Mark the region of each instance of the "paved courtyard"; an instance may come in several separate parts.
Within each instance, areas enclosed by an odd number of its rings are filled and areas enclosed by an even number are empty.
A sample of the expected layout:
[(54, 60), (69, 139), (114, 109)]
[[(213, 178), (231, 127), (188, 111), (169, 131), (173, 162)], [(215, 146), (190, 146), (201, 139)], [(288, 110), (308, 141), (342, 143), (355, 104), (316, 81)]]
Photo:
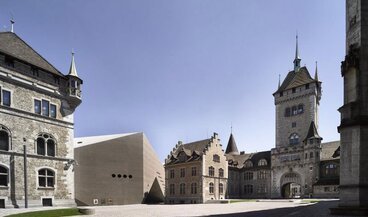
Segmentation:
[[(328, 207), (336, 207), (339, 201), (331, 200), (321, 201), (317, 203), (304, 203), (300, 200), (295, 200), (291, 201), (285, 200), (265, 200), (258, 202), (241, 202), (229, 204), (197, 204), (175, 205), (148, 205), (142, 204), (119, 206), (107, 206), (93, 207), (95, 210), (95, 214), (89, 216), (100, 217), (118, 217), (122, 216), (135, 217), (147, 216), (152, 217), (168, 217), (191, 216), (211, 216), (238, 217), (242, 216), (249, 217), (261, 217), (266, 216), (279, 217), (283, 216), (302, 217), (317, 217), (330, 216)], [(14, 213), (28, 211), (40, 210), (40, 208), (36, 209), (31, 209), (27, 210), (23, 209), (6, 209), (0, 210), (0, 216), (2, 216)]]

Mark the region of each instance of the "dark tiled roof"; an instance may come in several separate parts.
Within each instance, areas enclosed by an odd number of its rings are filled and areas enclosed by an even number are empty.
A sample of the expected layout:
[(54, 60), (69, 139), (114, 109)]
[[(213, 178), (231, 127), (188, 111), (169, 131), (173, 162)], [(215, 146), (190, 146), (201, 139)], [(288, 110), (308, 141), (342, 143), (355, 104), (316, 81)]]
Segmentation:
[[(176, 149), (174, 153), (172, 153), (170, 158), (166, 163), (166, 165), (180, 163), (201, 160), (204, 151), (210, 143), (211, 139), (204, 139), (206, 140), (202, 140), (190, 143), (184, 144), (179, 145)], [(181, 155), (182, 157), (179, 156)]]
[(191, 152), (196, 151), (197, 153), (201, 153), (202, 154), (207, 145), (210, 143), (210, 139), (204, 139), (206, 140), (202, 140), (190, 143), (184, 144), (182, 145), (184, 149), (190, 150)]
[(290, 71), (279, 88), (278, 89), (274, 94), (281, 92), (285, 90), (300, 86), (306, 84), (310, 83), (315, 81), (310, 75), (306, 67), (301, 67), (298, 72), (292, 71)]
[(60, 72), (45, 59), (39, 54), (30, 46), (18, 36), (14, 33), (10, 32), (0, 32), (0, 52), (8, 55), (25, 62), (38, 67), (44, 70), (52, 73), (56, 75), (62, 76), (64, 75)]
[(339, 156), (336, 156), (335, 152), (338, 151), (338, 150), (340, 146), (340, 141), (333, 141), (335, 142), (322, 143), (321, 146), (321, 152), (320, 157), (321, 161), (328, 160), (339, 159)]
[(253, 167), (258, 167), (258, 161), (262, 159), (265, 159), (267, 162), (267, 167), (270, 167), (271, 163), (271, 151), (262, 151), (264, 152), (248, 153), (237, 155), (228, 155), (226, 156), (228, 161), (229, 161), (229, 166), (235, 166), (240, 168), (244, 166), (244, 163), (248, 160), (249, 160), (253, 163)]
[(234, 138), (232, 133), (231, 133), (225, 153), (228, 154), (235, 154), (239, 155), (239, 152)]
[(314, 121), (311, 122), (306, 138), (302, 141), (304, 141), (310, 138), (318, 138), (322, 139), (323, 138), (319, 136), (317, 129), (315, 125)]

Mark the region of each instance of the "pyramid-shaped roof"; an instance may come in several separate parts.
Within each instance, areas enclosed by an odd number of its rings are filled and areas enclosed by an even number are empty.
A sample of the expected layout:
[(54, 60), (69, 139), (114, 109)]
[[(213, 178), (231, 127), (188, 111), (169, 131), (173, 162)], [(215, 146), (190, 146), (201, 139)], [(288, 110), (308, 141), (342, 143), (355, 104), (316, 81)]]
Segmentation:
[(49, 72), (56, 75), (63, 76), (63, 74), (59, 71), (45, 59), (39, 54), (30, 46), (17, 35), (12, 32), (0, 32), (0, 52), (30, 64), (36, 66)]
[(292, 71), (290, 71), (279, 88), (278, 89), (274, 94), (296, 87), (310, 83), (315, 82), (315, 81), (311, 76), (309, 72), (306, 67), (301, 67), (298, 72)]
[(312, 121), (309, 128), (307, 135), (304, 141), (310, 138), (317, 138), (321, 139), (323, 138), (319, 136), (317, 129), (315, 125), (314, 121)]
[(231, 132), (227, 147), (225, 153), (226, 154), (239, 155), (239, 153), (234, 137), (232, 133)]

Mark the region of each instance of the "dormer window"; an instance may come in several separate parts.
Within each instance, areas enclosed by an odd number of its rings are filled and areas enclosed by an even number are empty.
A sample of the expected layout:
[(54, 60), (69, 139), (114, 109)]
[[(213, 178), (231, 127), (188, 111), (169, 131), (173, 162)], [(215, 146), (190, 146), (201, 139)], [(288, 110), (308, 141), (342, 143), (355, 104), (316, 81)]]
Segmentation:
[(5, 58), (5, 62), (6, 66), (13, 68), (14, 68), (14, 59), (10, 58), (12, 57), (6, 56)]
[(247, 160), (244, 164), (244, 165), (246, 168), (250, 168), (253, 167), (253, 163), (249, 160)]
[(37, 68), (33, 67), (31, 67), (31, 71), (33, 76), (39, 77), (39, 70)]

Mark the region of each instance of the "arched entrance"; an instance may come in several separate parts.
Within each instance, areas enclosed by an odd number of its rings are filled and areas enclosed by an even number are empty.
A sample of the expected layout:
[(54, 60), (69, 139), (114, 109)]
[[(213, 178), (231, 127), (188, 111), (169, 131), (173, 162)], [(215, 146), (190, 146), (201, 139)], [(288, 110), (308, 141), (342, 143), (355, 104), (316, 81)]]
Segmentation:
[(294, 172), (289, 172), (287, 173), (286, 173), (282, 176), (280, 181), (281, 191), (281, 196), (284, 198), (300, 198), (303, 194), (303, 188), (302, 188), (300, 175)]

